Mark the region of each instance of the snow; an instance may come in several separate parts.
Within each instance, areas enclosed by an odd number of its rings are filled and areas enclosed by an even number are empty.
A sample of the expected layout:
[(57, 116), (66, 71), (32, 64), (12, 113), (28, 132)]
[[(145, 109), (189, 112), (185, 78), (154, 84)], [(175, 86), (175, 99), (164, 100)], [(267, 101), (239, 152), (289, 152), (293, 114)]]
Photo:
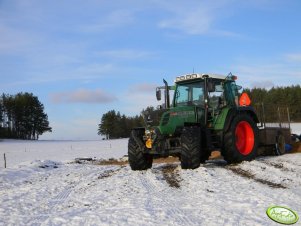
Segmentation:
[[(283, 205), (301, 213), (301, 154), (288, 154), (283, 156), (259, 158), (254, 161), (235, 165), (227, 165), (221, 160), (209, 161), (196, 170), (181, 170), (179, 163), (167, 164), (154, 164), (152, 170), (142, 171), (132, 171), (128, 165), (116, 166), (106, 166), (87, 164), (64, 163), (53, 161), (35, 161), (28, 165), (19, 168), (1, 169), (0, 174), (0, 225), (277, 225), (266, 216), (266, 209), (271, 205)], [(175, 180), (178, 185), (173, 187), (166, 174), (170, 173), (169, 178)], [(248, 177), (240, 172), (247, 172), (253, 176)], [(170, 171), (166, 172), (168, 167)]]
[[(133, 226), (148, 225), (276, 225), (266, 214), (266, 209), (272, 205), (282, 205), (290, 208), (301, 215), (301, 153), (278, 156), (260, 157), (253, 161), (234, 165), (226, 165), (223, 160), (211, 160), (194, 170), (182, 170), (179, 162), (171, 163), (154, 163), (152, 169), (145, 171), (132, 171), (128, 165), (97, 165), (87, 161), (80, 164), (76, 163), (73, 159), (84, 157), (96, 159), (121, 158), (127, 154), (127, 139), (104, 141), (13, 141), (5, 140), (0, 142), (0, 225), (129, 225)], [(301, 134), (301, 124), (292, 124), (293, 133)], [(2, 155), (6, 153), (8, 168), (4, 169)]]
[(291, 129), (292, 133), (299, 135), (301, 135), (301, 123), (291, 123)]
[(121, 139), (117, 140), (112, 140), (90, 141), (36, 141), (8, 140), (0, 141), (0, 169), (4, 167), (4, 161), (3, 154), (5, 153), (7, 161), (7, 168), (16, 167), (25, 163), (25, 165), (35, 160), (41, 160), (50, 159), (54, 161), (61, 161), (66, 162), (71, 161), (78, 157), (103, 158), (107, 159), (110, 158), (119, 158), (127, 154), (127, 147), (128, 139)]

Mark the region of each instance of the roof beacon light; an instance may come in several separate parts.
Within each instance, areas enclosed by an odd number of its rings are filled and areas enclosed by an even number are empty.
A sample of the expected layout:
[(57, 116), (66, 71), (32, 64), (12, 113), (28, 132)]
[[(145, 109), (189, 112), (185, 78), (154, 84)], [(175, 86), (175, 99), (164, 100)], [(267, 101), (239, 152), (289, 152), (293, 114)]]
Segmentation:
[(233, 75), (232, 76), (232, 80), (237, 80), (239, 78), (237, 76)]

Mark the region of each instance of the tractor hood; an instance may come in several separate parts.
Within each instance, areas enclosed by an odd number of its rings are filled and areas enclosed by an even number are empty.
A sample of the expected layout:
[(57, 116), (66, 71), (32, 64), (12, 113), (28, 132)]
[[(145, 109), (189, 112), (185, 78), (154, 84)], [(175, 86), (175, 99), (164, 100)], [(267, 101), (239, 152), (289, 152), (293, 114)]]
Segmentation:
[(196, 114), (197, 110), (195, 106), (181, 106), (183, 107), (179, 107), (173, 108), (163, 114), (158, 128), (160, 129), (161, 134), (169, 135), (170, 134), (174, 134), (177, 128), (182, 127), (183, 127), (185, 122), (189, 122), (194, 123), (192, 122), (197, 122), (198, 118)]

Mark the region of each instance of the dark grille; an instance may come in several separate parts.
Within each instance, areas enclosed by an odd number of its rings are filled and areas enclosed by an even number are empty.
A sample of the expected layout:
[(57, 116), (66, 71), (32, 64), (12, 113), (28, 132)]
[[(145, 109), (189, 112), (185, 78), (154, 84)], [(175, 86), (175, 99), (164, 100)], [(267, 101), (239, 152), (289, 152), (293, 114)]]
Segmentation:
[(168, 113), (164, 115), (162, 121), (162, 126), (164, 126), (164, 125), (168, 124), (170, 116), (170, 114)]

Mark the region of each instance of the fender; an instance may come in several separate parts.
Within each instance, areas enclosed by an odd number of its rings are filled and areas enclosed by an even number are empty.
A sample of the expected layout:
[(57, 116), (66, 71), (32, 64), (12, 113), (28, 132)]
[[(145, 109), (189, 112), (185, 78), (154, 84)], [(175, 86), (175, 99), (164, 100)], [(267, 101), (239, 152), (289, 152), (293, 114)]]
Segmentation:
[(226, 120), (226, 122), (224, 126), (224, 132), (228, 130), (229, 129), (232, 122), (232, 121), (236, 115), (241, 114), (247, 114), (252, 117), (255, 122), (258, 123), (259, 123), (259, 121), (254, 108), (251, 106), (239, 106), (241, 107), (236, 107), (229, 110)]

